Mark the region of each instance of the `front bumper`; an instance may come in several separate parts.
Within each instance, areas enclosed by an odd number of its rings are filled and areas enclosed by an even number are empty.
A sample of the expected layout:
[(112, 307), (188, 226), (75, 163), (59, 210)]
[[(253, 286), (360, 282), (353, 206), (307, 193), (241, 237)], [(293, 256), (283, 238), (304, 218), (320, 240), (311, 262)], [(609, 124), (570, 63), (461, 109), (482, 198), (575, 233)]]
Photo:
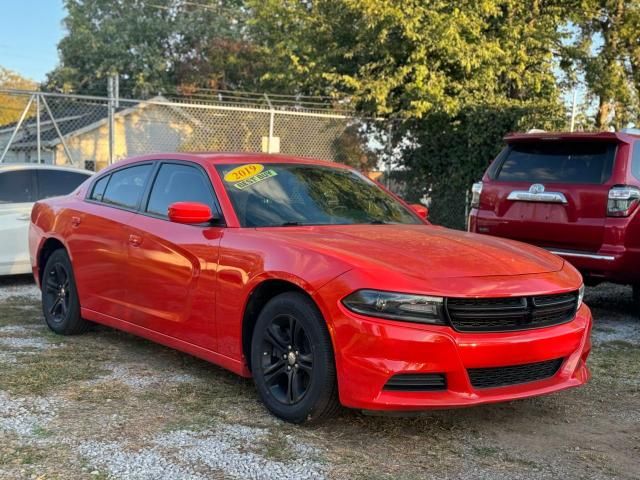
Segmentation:
[[(384, 320), (358, 315), (349, 311), (339, 302), (332, 302), (321, 305), (330, 324), (334, 344), (340, 399), (342, 404), (348, 407), (369, 410), (413, 410), (460, 407), (518, 399), (547, 394), (587, 383), (590, 375), (585, 363), (591, 348), (590, 335), (592, 320), (590, 310), (584, 304), (571, 322), (556, 326), (524, 331), (497, 333), (459, 333), (446, 326), (431, 326)], [(476, 389), (471, 384), (467, 369), (518, 365), (539, 362), (559, 358), (565, 359), (556, 374), (547, 379), (502, 387)], [(443, 373), (446, 377), (446, 391), (401, 391), (385, 390), (384, 386), (393, 375), (405, 373)]]

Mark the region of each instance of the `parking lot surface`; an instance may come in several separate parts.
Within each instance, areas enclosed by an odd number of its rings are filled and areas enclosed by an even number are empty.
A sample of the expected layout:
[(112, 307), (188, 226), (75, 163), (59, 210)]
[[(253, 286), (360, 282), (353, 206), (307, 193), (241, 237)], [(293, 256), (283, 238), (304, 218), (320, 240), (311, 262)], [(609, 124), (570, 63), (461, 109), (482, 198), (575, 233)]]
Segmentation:
[(8, 277), (0, 281), (0, 478), (177, 479), (237, 478), (348, 478), (377, 479), (460, 478), (464, 479), (537, 478), (640, 478), (640, 321), (631, 304), (630, 288), (608, 285), (587, 289), (586, 299), (595, 316), (594, 347), (589, 362), (594, 377), (586, 387), (539, 398), (461, 410), (432, 411), (415, 416), (370, 416), (354, 411), (343, 411), (338, 417), (320, 426), (298, 427), (276, 420), (260, 405), (250, 380), (242, 379), (208, 363), (118, 331), (97, 326), (83, 336), (61, 337), (52, 334), (43, 323), (38, 292), (29, 277)]

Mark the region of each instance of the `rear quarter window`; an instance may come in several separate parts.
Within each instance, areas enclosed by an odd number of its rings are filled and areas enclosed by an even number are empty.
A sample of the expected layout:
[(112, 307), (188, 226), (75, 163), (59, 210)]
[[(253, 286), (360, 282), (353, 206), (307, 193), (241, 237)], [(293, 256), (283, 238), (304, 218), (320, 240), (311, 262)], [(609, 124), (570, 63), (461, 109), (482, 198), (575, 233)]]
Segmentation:
[(113, 172), (102, 197), (102, 202), (104, 203), (126, 208), (136, 208), (141, 200), (148, 177), (152, 169), (152, 165), (148, 164), (130, 166)]
[(616, 144), (603, 142), (567, 142), (549, 141), (541, 142), (515, 143), (510, 145), (496, 173), (496, 179), (500, 181), (538, 183), (571, 183), (600, 184), (606, 182), (611, 175), (616, 151)]

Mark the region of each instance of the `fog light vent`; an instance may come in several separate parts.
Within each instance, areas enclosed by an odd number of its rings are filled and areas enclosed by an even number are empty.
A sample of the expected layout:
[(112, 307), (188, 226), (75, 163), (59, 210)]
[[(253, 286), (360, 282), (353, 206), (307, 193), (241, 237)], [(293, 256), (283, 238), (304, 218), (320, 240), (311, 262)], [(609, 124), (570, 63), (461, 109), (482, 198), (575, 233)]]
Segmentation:
[(421, 391), (437, 391), (446, 390), (446, 378), (444, 374), (440, 373), (420, 373), (418, 374), (398, 374), (394, 376), (388, 381), (384, 387), (384, 390), (401, 391), (410, 391), (414, 392)]

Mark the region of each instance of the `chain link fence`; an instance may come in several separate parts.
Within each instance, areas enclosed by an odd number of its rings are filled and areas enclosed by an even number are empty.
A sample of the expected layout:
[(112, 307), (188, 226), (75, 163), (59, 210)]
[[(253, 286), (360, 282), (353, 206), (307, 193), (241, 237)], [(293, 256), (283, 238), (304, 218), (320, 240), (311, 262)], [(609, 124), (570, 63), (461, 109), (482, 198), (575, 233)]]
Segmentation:
[(0, 163), (31, 162), (71, 166), (97, 171), (126, 157), (170, 151), (181, 152), (253, 152), (276, 153), (344, 162), (368, 172), (395, 192), (413, 202), (418, 201), (431, 207), (431, 218), (441, 225), (464, 228), (465, 206), (463, 197), (455, 204), (433, 202), (433, 193), (428, 185), (420, 183), (411, 172), (401, 166), (401, 149), (392, 144), (391, 123), (381, 119), (365, 119), (334, 108), (285, 103), (279, 100), (271, 101), (266, 95), (261, 102), (218, 101), (158, 96), (147, 100), (139, 100), (14, 90), (0, 90)]

